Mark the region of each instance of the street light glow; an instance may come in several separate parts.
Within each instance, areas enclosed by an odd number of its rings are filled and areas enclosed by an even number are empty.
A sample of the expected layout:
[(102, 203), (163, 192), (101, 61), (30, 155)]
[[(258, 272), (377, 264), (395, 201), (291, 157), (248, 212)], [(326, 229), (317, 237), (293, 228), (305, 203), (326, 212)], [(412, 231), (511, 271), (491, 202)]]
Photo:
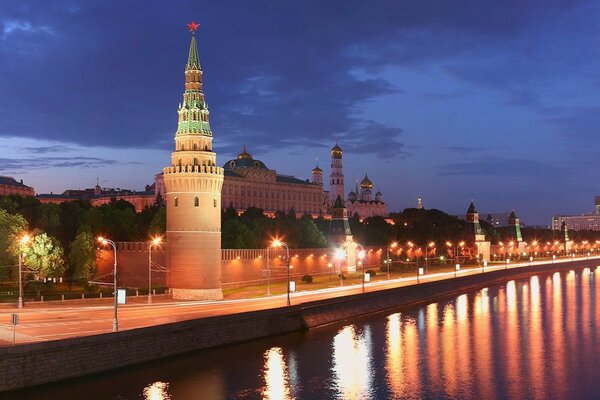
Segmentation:
[(366, 255), (364, 250), (360, 250), (362, 251), (359, 251), (357, 255), (358, 255), (359, 259), (361, 259), (361, 260), (365, 258), (365, 254)]
[(29, 234), (25, 234), (21, 237), (20, 242), (22, 245), (26, 245), (31, 239), (30, 235)]
[(162, 241), (162, 237), (158, 236), (160, 237), (156, 237), (151, 240), (152, 245), (156, 246), (160, 244)]
[(275, 239), (274, 241), (273, 239), (272, 246), (276, 248), (278, 247), (281, 247), (282, 243), (279, 239)]
[(341, 260), (345, 258), (345, 251), (341, 248), (337, 248), (335, 252), (335, 257)]

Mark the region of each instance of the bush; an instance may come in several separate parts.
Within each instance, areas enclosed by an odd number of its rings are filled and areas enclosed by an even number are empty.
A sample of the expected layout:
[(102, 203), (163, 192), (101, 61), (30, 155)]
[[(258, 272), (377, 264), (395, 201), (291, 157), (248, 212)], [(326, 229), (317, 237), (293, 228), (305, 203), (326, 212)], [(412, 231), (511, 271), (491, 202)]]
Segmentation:
[(310, 275), (307, 274), (303, 276), (302, 275), (301, 280), (302, 282), (307, 283), (309, 284), (313, 282), (313, 277)]
[(372, 277), (376, 276), (376, 272), (372, 269), (370, 269), (365, 272), (367, 273)]

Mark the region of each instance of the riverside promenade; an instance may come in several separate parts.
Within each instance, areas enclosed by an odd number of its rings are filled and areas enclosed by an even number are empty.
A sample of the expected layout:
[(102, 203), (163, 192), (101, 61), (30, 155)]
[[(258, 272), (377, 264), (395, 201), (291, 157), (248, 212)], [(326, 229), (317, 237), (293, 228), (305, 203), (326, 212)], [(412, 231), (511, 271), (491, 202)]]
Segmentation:
[[(105, 299), (75, 300), (60, 302), (30, 302), (20, 311), (10, 304), (0, 305), (0, 346), (13, 346), (13, 327), (10, 323), (10, 314), (19, 313), (20, 323), (16, 328), (15, 345), (103, 334), (112, 332), (113, 310), (112, 298)], [(243, 289), (229, 294), (224, 301), (198, 302), (189, 302), (173, 301), (167, 295), (153, 297), (153, 304), (147, 304), (147, 296), (129, 297), (127, 305), (120, 305), (118, 309), (119, 331), (123, 331), (196, 319), (286, 307), (287, 301), (285, 293), (268, 296), (243, 298), (245, 293)], [(390, 279), (385, 279), (364, 283), (364, 293), (374, 293), (385, 290), (479, 274), (485, 274), (500, 270), (513, 270), (517, 273), (525, 272), (528, 267), (543, 266), (565, 266), (584, 261), (598, 260), (600, 266), (600, 256), (584, 256), (508, 264), (468, 267), (458, 271), (448, 270), (426, 274), (418, 277), (414, 274)], [(291, 293), (291, 305), (300, 305), (322, 300), (342, 298), (363, 293), (362, 281), (356, 279), (341, 286), (310, 290), (304, 290)], [(285, 291), (285, 282), (273, 285), (273, 293)], [(256, 296), (256, 288), (252, 287), (247, 293), (251, 296)]]

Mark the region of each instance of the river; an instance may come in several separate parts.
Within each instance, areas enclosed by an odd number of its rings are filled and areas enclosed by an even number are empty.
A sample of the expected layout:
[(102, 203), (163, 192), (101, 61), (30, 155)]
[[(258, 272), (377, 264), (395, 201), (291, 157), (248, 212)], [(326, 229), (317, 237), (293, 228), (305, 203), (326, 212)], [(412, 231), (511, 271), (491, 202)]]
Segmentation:
[(90, 377), (52, 384), (29, 390), (0, 395), (1, 399), (142, 399), (146, 400), (245, 399), (591, 399), (600, 397), (600, 267), (531, 276), (479, 290), (410, 310), (381, 313), (342, 324), (188, 354)]

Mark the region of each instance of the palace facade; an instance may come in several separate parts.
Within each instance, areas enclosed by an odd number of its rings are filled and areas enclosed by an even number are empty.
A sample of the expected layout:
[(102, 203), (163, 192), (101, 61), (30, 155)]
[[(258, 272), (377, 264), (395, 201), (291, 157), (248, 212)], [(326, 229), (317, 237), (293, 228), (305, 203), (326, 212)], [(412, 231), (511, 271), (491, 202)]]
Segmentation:
[(0, 196), (18, 195), (21, 196), (34, 196), (35, 192), (33, 188), (23, 184), (23, 181), (16, 181), (13, 177), (5, 176), (0, 176)]

